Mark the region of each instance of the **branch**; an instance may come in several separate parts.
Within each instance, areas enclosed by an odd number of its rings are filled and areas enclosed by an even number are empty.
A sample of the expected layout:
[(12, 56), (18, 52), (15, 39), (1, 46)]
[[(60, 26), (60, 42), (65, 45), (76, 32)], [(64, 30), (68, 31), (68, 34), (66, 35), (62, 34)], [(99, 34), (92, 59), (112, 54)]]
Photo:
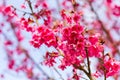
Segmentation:
[(20, 12), (23, 12), (24, 14), (28, 14), (32, 15), (32, 13), (24, 11), (21, 10), (13, 6), (12, 7), (12, 8)]
[(88, 76), (90, 74), (80, 65), (81, 66), (77, 66), (76, 64), (72, 65), (77, 69), (78, 69), (82, 71)]
[(76, 0), (72, 0), (72, 2), (71, 0), (74, 11), (77, 11), (77, 7), (79, 6), (77, 6), (78, 2), (77, 4)]
[(106, 80), (107, 79), (106, 74), (106, 68), (104, 66), (104, 55), (105, 55), (103, 50), (102, 62), (101, 65), (103, 65), (104, 76), (104, 80)]
[(90, 63), (88, 52), (87, 47), (85, 49), (86, 53), (87, 61), (89, 74), (91, 74)]
[(31, 2), (30, 0), (26, 0), (32, 13), (33, 15), (34, 13)]
[(91, 73), (90, 64), (89, 55), (87, 54), (89, 54), (86, 46), (85, 48), (87, 60), (88, 70), (88, 76), (90, 80), (93, 80)]

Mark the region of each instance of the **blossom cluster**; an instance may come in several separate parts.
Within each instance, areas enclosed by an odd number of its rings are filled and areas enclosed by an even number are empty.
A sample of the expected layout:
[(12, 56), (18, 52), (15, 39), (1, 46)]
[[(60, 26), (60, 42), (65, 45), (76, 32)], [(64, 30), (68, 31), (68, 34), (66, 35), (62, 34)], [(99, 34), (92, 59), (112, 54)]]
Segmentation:
[(34, 32), (32, 38), (33, 39), (29, 42), (36, 48), (39, 48), (43, 43), (47, 45), (48, 47), (52, 46), (56, 47), (57, 45), (57, 41), (56, 37), (51, 29), (50, 29), (43, 27), (39, 27), (38, 26), (37, 31)]
[(106, 75), (107, 77), (112, 76), (119, 72), (120, 66), (120, 62), (115, 60), (116, 59), (110, 58), (109, 59), (105, 60), (107, 59), (104, 60), (104, 64), (106, 71)]

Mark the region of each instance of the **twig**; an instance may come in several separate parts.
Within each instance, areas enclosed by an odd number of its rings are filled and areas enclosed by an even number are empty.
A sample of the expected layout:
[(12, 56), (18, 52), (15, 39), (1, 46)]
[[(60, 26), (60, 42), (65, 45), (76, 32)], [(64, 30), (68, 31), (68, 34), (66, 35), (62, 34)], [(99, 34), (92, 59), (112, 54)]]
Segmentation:
[(104, 55), (105, 55), (103, 50), (103, 55), (102, 59), (103, 61), (102, 62), (104, 74), (104, 80), (108, 79), (106, 77), (106, 68), (104, 66)]
[(31, 11), (32, 15), (35, 19), (35, 21), (37, 25), (38, 27), (39, 25), (37, 18), (34, 14), (34, 13), (31, 2), (30, 0), (26, 0), (28, 4)]
[(29, 14), (32, 15), (32, 13), (24, 11), (21, 10), (13, 6), (11, 7), (20, 12), (22, 12), (25, 14)]
[(90, 80), (94, 80), (92, 78), (90, 66), (90, 62), (88, 52), (87, 47), (85, 47), (86, 55), (87, 59), (88, 71), (89, 75), (88, 75)]
[(77, 69), (81, 70), (82, 71), (89, 77), (88, 75), (90, 74), (80, 65), (81, 66), (77, 66), (76, 64), (72, 65)]
[(26, 0), (32, 13), (33, 15), (34, 13), (31, 2), (30, 0)]

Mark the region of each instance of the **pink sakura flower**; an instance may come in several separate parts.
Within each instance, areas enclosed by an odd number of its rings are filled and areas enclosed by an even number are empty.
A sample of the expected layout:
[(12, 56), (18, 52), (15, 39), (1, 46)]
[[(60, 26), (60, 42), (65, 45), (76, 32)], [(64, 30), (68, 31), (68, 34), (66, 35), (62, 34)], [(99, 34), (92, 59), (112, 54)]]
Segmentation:
[(97, 71), (93, 74), (92, 75), (97, 78), (101, 76), (101, 73)]
[(90, 57), (94, 57), (92, 56), (97, 57), (99, 58), (102, 57), (103, 47), (102, 45), (97, 45), (99, 46), (95, 45), (90, 45), (88, 48), (88, 52)]
[(104, 46), (100, 44), (99, 39), (100, 34), (96, 33), (95, 35), (89, 36), (88, 41), (91, 43), (89, 44), (88, 45), (88, 52), (90, 57), (94, 57), (92, 56), (96, 57), (100, 57), (98, 58), (102, 57), (103, 47)]
[(43, 2), (42, 5), (43, 8), (48, 8), (48, 6), (46, 2)]
[(112, 10), (114, 15), (116, 16), (120, 16), (120, 6), (115, 5), (113, 9)]
[(98, 37), (96, 36), (90, 36), (89, 39), (90, 43), (93, 45), (97, 43), (98, 41)]
[(3, 11), (4, 15), (5, 15), (9, 16), (10, 21), (11, 19), (10, 18), (14, 18), (16, 15), (17, 17), (17, 15), (13, 7), (12, 6), (8, 6), (4, 8)]
[(28, 26), (28, 22), (25, 18), (21, 18), (20, 21), (21, 24), (23, 28), (26, 28)]
[(61, 17), (64, 19), (68, 18), (67, 17), (65, 10), (63, 10), (65, 9), (61, 10)]
[(64, 70), (66, 67), (65, 61), (61, 60), (61, 65), (58, 66), (58, 68), (61, 68), (59, 69)]
[(34, 75), (33, 70), (32, 68), (28, 69), (30, 68), (26, 69), (27, 77), (30, 79), (34, 76), (33, 73)]
[(112, 0), (106, 0), (107, 2), (108, 3), (112, 3)]
[(57, 47), (57, 42), (55, 34), (52, 32), (53, 31), (49, 29), (44, 27), (39, 27), (35, 33), (34, 31), (32, 38), (31, 43), (35, 48), (39, 48), (43, 43), (47, 45), (48, 47), (52, 46)]
[(63, 50), (63, 56), (64, 56), (62, 60), (61, 61), (62, 65), (61, 63), (60, 67), (63, 71), (66, 67), (67, 66), (71, 66), (73, 64), (80, 64), (81, 61), (79, 60), (78, 55), (80, 56), (80, 53), (77, 53), (73, 47), (74, 46), (70, 45), (66, 44), (67, 45), (63, 44), (59, 47)]
[(6, 13), (10, 13), (12, 10), (12, 6), (7, 6), (6, 8), (5, 6), (4, 12)]
[(64, 20), (71, 24), (72, 22), (72, 17), (71, 16), (67, 16), (68, 13), (66, 13), (68, 12), (63, 9), (61, 12), (61, 16), (63, 19)]
[(43, 3), (45, 3), (45, 0), (37, 0), (35, 6), (35, 8), (37, 8), (43, 4), (43, 7), (47, 7), (47, 5)]
[(0, 13), (3, 11), (4, 7), (3, 5), (0, 5)]
[(14, 43), (10, 40), (7, 40), (7, 42), (6, 40), (4, 44), (6, 45), (4, 46), (11, 45)]
[(62, 4), (64, 7), (64, 8), (68, 9), (72, 7), (71, 0), (64, 0), (62, 3)]
[(77, 23), (79, 23), (79, 21), (81, 17), (80, 13), (78, 14), (79, 13), (75, 13), (73, 14), (68, 12), (63, 9), (61, 12), (61, 15), (63, 19), (64, 20), (71, 24), (72, 22)]
[(73, 77), (72, 78), (76, 80), (80, 80), (80, 75), (77, 74), (77, 70), (73, 69)]
[(22, 35), (20, 30), (17, 30), (15, 33), (18, 40), (18, 41), (22, 41), (24, 38)]
[(71, 27), (64, 28), (62, 34), (63, 35), (62, 39), (63, 41), (67, 41), (69, 43), (75, 43), (80, 39), (78, 39), (81, 34), (83, 30), (83, 29), (84, 28), (79, 25), (75, 25)]
[(2, 31), (0, 28), (0, 33), (1, 35)]
[(116, 59), (110, 58), (108, 60), (104, 60), (104, 66), (106, 70), (106, 75), (107, 77), (112, 76), (119, 72), (120, 66), (120, 62), (115, 60)]
[(74, 14), (73, 19), (75, 23), (78, 23), (81, 17), (82, 16), (78, 14)]
[(28, 24), (34, 21), (29, 18), (28, 19), (22, 18), (19, 20), (21, 29), (24, 29), (29, 32), (34, 32), (35, 28), (34, 30), (34, 27), (33, 27)]
[(22, 4), (21, 7), (22, 9), (26, 9), (26, 8), (25, 4)]
[(8, 66), (9, 69), (13, 69), (15, 62), (14, 60), (10, 60)]
[(45, 65), (51, 66), (55, 65), (53, 64), (56, 63), (55, 58), (59, 55), (57, 53), (53, 52), (54, 53), (47, 52), (45, 58), (45, 63), (44, 61)]

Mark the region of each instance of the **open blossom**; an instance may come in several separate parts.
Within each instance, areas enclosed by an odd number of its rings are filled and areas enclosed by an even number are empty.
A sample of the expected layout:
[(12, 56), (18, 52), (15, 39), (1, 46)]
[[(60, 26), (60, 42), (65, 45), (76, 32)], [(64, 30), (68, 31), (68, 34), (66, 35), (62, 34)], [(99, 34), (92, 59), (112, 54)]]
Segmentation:
[(78, 23), (79, 22), (81, 17), (80, 14), (74, 14), (73, 19), (74, 22)]
[(33, 29), (35, 28), (28, 24), (35, 22), (30, 18), (27, 19), (25, 18), (24, 17), (19, 20), (20, 28), (23, 29), (24, 29), (29, 32), (34, 32), (35, 29)]
[(47, 45), (48, 47), (52, 46), (56, 47), (57, 46), (57, 42), (55, 34), (52, 32), (53, 31), (47, 28), (42, 27), (38, 27), (36, 32), (34, 32), (32, 38), (31, 43), (35, 48), (39, 48), (43, 43)]
[(7, 6), (2, 10), (4, 14), (5, 15), (6, 15), (10, 17), (11, 18), (13, 18), (18, 15), (16, 13), (12, 6)]
[(120, 62), (115, 60), (116, 59), (110, 58), (106, 60), (104, 60), (104, 64), (106, 71), (106, 75), (107, 77), (112, 76), (119, 72), (120, 66)]
[(45, 65), (52, 66), (56, 63), (55, 58), (58, 57), (58, 53), (54, 52), (50, 53), (51, 52), (46, 52), (44, 64), (45, 62)]
[(98, 45), (90, 45), (88, 48), (89, 56), (92, 57), (98, 57), (98, 58), (102, 57), (103, 47), (104, 46), (100, 45), (96, 44)]
[(69, 45), (70, 44), (73, 43), (74, 44), (78, 41), (80, 40), (81, 42), (80, 36), (82, 39), (81, 35), (82, 37), (81, 33), (83, 32), (83, 27), (79, 25), (73, 25), (75, 26), (64, 28), (66, 29), (63, 29), (62, 35), (63, 35), (62, 39), (63, 41), (67, 41)]
[(8, 68), (11, 69), (13, 69), (15, 62), (14, 60), (10, 60), (9, 65), (8, 63)]
[(5, 6), (4, 12), (6, 13), (10, 13), (12, 10), (12, 6), (7, 6), (6, 8)]
[(113, 14), (116, 16), (120, 16), (120, 6), (115, 5), (113, 9)]
[(89, 39), (90, 43), (94, 45), (95, 44), (98, 42), (98, 37), (96, 36), (90, 36)]

